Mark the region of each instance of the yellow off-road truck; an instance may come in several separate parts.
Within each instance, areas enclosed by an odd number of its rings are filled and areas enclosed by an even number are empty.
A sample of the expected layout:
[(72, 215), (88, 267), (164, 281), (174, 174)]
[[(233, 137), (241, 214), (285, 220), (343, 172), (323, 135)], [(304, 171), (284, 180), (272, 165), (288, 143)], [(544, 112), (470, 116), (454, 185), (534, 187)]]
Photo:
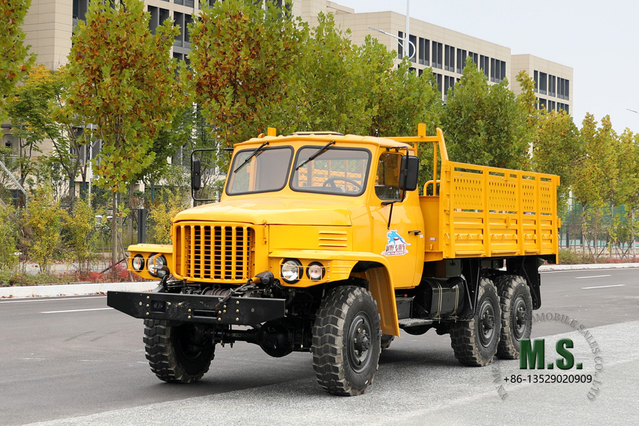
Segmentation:
[[(485, 366), (496, 356), (509, 359), (519, 358), (520, 340), (530, 337), (533, 311), (541, 306), (539, 264), (556, 261), (558, 249), (557, 176), (450, 162), (442, 133), (426, 137), (426, 127), (420, 124), (417, 137), (375, 137), (313, 132), (277, 136), (275, 130), (236, 145), (220, 202), (198, 206), (179, 213), (172, 223), (172, 245), (137, 244), (129, 247), (129, 269), (143, 277), (161, 279), (158, 288), (150, 293), (108, 292), (108, 305), (144, 321), (144, 343), (151, 370), (163, 381), (189, 383), (199, 380), (208, 370), (217, 345), (242, 341), (258, 344), (269, 356), (282, 357), (294, 351), (310, 352), (319, 385), (334, 395), (359, 395), (372, 384), (380, 354), (401, 331), (418, 336), (433, 328), (439, 334), (449, 333), (455, 357), (464, 365)], [(418, 189), (419, 149), (429, 160), (420, 164), (433, 178)], [(200, 189), (200, 162), (192, 161), (192, 187)]]

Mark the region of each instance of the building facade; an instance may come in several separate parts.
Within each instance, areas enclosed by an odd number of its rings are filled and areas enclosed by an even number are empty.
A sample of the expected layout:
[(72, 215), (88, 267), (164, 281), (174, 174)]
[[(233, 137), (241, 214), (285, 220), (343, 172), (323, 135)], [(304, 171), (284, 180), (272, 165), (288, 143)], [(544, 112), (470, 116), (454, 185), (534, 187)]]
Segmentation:
[[(516, 77), (522, 69), (535, 79), (539, 106), (551, 110), (572, 111), (573, 69), (567, 66), (526, 54), (512, 54), (510, 48), (413, 18), (410, 19), (409, 49), (406, 53), (402, 42), (395, 38), (403, 39), (406, 28), (406, 16), (398, 13), (389, 11), (383, 12), (357, 13), (352, 9), (327, 0), (292, 0), (291, 12), (315, 26), (319, 12), (333, 15), (336, 23), (344, 30), (351, 29), (354, 44), (362, 44), (367, 34), (375, 37), (390, 50), (396, 50), (399, 59), (406, 55), (410, 56), (414, 69), (420, 74), (427, 66), (433, 70), (444, 100), (448, 91), (461, 77), (466, 58), (470, 56), (492, 84), (507, 78), (513, 91), (519, 93)], [(38, 54), (38, 62), (52, 69), (65, 65), (71, 46), (72, 30), (78, 20), (84, 19), (90, 0), (32, 0), (32, 5), (25, 19), (26, 43), (32, 45), (32, 51)], [(177, 59), (187, 60), (190, 43), (188, 27), (199, 11), (199, 0), (144, 0), (150, 16), (150, 26), (152, 31), (166, 19), (172, 19), (181, 30), (175, 39), (172, 55)], [(277, 6), (282, 7), (283, 0), (276, 0)], [(387, 32), (393, 36), (383, 34), (375, 30)], [(211, 5), (217, 0), (207, 0)]]
[[(381, 12), (357, 13), (352, 9), (327, 0), (293, 0), (293, 13), (301, 17), (312, 25), (317, 23), (317, 13), (333, 14), (336, 23), (344, 30), (350, 29), (352, 33), (352, 41), (356, 44), (362, 44), (368, 35), (376, 38), (390, 50), (396, 50), (399, 59), (408, 54), (415, 70), (421, 74), (426, 67), (431, 68), (436, 77), (444, 102), (449, 89), (460, 79), (467, 57), (471, 57), (475, 63), (484, 73), (490, 83), (497, 83), (507, 77), (511, 89), (516, 95), (521, 91), (515, 77), (524, 69), (529, 76), (534, 78), (538, 101), (538, 107), (554, 111), (563, 110), (569, 113), (572, 111), (572, 89), (573, 71), (570, 67), (530, 55), (513, 55), (510, 48), (413, 18), (409, 21), (409, 51), (405, 52), (403, 42), (396, 39), (404, 39), (406, 28), (406, 16), (398, 13), (389, 11)], [(376, 30), (383, 31), (391, 35), (383, 34)]]

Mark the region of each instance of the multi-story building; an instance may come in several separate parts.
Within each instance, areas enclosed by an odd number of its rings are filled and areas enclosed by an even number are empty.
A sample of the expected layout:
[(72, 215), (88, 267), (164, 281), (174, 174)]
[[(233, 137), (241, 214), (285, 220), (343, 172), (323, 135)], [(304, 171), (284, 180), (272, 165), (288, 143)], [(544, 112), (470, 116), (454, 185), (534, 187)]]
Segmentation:
[[(352, 9), (327, 0), (292, 0), (291, 12), (313, 25), (317, 23), (317, 16), (320, 12), (333, 15), (336, 23), (344, 29), (352, 30), (352, 41), (356, 44), (362, 43), (367, 35), (375, 37), (390, 50), (396, 50), (399, 59), (408, 54), (417, 73), (430, 66), (435, 74), (444, 100), (448, 90), (461, 76), (466, 59), (469, 55), (486, 76), (489, 82), (498, 82), (507, 77), (515, 94), (520, 90), (515, 78), (522, 69), (535, 79), (540, 106), (550, 110), (572, 111), (573, 71), (570, 67), (530, 55), (513, 55), (510, 48), (413, 18), (410, 19), (409, 49), (404, 49), (402, 40), (406, 29), (406, 16), (392, 11), (381, 12), (357, 13)], [(26, 42), (38, 56), (38, 62), (54, 69), (66, 63), (71, 46), (72, 30), (78, 20), (84, 19), (90, 0), (33, 0), (24, 24)], [(178, 59), (185, 59), (190, 47), (188, 26), (199, 11), (199, 2), (195, 0), (144, 0), (151, 17), (150, 25), (153, 30), (166, 19), (172, 19), (181, 30), (174, 42), (173, 56)], [(277, 0), (278, 7), (282, 6), (283, 0)], [(377, 29), (393, 35), (380, 34)], [(207, 0), (211, 5), (217, 0)]]
[[(511, 88), (516, 94), (521, 92), (515, 78), (522, 69), (535, 79), (535, 88), (538, 95), (538, 106), (551, 110), (572, 111), (572, 89), (573, 71), (570, 67), (530, 55), (513, 55), (510, 48), (413, 18), (409, 22), (409, 48), (405, 50), (403, 41), (406, 30), (406, 16), (398, 13), (389, 11), (381, 12), (357, 13), (352, 9), (326, 0), (293, 0), (293, 12), (312, 24), (316, 23), (318, 13), (333, 14), (336, 23), (343, 29), (350, 29), (352, 33), (352, 41), (356, 44), (362, 43), (367, 35), (375, 37), (390, 50), (396, 50), (399, 59), (408, 54), (415, 70), (421, 74), (425, 68), (430, 67), (435, 75), (444, 100), (449, 89), (460, 79), (467, 57), (471, 57), (475, 63), (485, 74), (489, 82), (495, 83), (507, 78)], [(380, 34), (380, 30), (390, 35)]]

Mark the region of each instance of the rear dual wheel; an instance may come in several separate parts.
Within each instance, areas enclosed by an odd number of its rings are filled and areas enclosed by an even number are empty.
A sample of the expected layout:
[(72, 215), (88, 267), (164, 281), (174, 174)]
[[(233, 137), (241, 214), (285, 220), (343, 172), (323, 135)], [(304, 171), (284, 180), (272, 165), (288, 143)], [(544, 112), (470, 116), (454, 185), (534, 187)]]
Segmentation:
[(461, 364), (469, 366), (484, 366), (489, 364), (493, 359), (497, 351), (500, 339), (501, 321), (501, 309), (496, 287), (490, 279), (482, 278), (480, 282), (477, 306), (474, 317), (469, 321), (457, 322), (451, 329), (451, 343), (455, 356)]
[(520, 341), (523, 339), (529, 339), (531, 334), (532, 324), (532, 299), (529, 287), (523, 277), (514, 275), (505, 275), (499, 277), (496, 282), (499, 293), (501, 312), (501, 334), (497, 352), (498, 357), (505, 359), (520, 359)]

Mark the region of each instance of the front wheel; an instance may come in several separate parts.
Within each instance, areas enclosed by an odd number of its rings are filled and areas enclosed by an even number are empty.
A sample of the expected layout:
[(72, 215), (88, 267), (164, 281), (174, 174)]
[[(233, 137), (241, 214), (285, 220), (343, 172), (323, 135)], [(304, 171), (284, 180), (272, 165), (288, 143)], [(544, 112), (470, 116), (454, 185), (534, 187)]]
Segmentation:
[(330, 394), (350, 396), (362, 394), (372, 383), (378, 364), (381, 351), (381, 332), (379, 316), (376, 305), (369, 291), (363, 288), (354, 286), (342, 286), (330, 290), (323, 300), (318, 311), (313, 329), (313, 365), (319, 385)]
[(500, 339), (501, 318), (499, 298), (494, 283), (486, 278), (482, 278), (480, 282), (477, 306), (473, 318), (469, 321), (456, 323), (451, 329), (451, 345), (458, 360), (461, 364), (471, 366), (484, 366), (492, 362), (497, 350)]
[(149, 362), (151, 369), (159, 379), (167, 382), (190, 383), (197, 381), (207, 372), (214, 355), (215, 344), (205, 334), (203, 329), (196, 325), (190, 324), (174, 325), (167, 321), (161, 320), (145, 320), (144, 338), (146, 357)]

